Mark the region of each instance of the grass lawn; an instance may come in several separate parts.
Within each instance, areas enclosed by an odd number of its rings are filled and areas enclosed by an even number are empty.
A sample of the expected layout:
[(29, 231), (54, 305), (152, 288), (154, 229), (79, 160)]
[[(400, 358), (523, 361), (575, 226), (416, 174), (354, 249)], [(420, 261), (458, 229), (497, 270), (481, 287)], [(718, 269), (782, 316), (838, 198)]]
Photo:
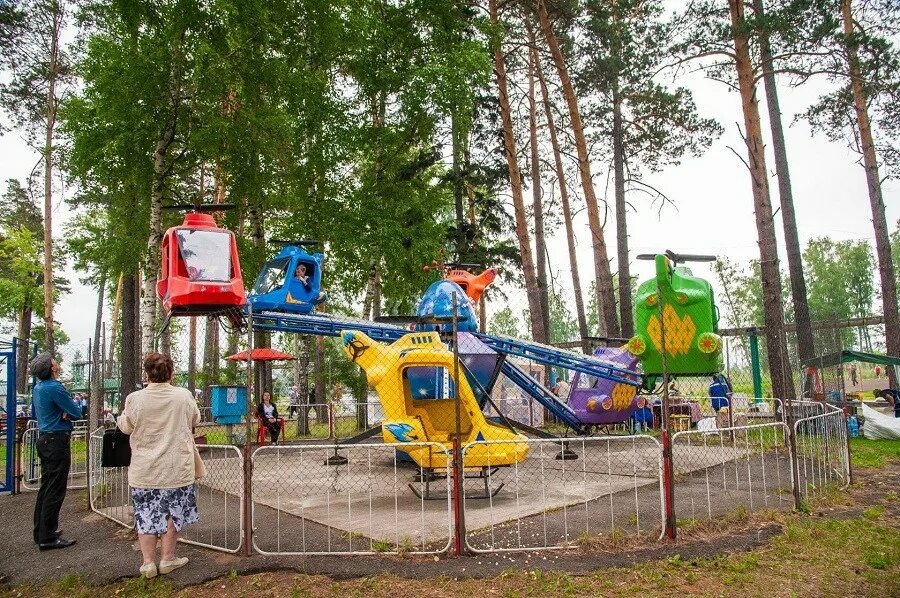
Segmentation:
[[(148, 581), (136, 577), (95, 588), (74, 575), (40, 586), (7, 587), (7, 596), (162, 597), (282, 596), (395, 598), (445, 596), (516, 597), (537, 596), (651, 596), (666, 597), (683, 595), (764, 597), (799, 596), (900, 596), (900, 497), (895, 490), (900, 473), (900, 442), (861, 440), (851, 439), (854, 462), (859, 471), (857, 484), (846, 491), (835, 490), (812, 502), (810, 513), (781, 514), (773, 511), (744, 516), (718, 526), (681, 524), (686, 543), (678, 545), (680, 554), (627, 567), (607, 568), (585, 575), (541, 571), (525, 566), (481, 579), (462, 577), (477, 573), (480, 561), (491, 562), (503, 558), (493, 555), (470, 557), (460, 577), (400, 577), (389, 572), (402, 559), (384, 559), (384, 574), (339, 580), (287, 571), (227, 575), (200, 585), (179, 589), (172, 588), (164, 577)], [(716, 533), (734, 534), (734, 526), (755, 531), (757, 522), (778, 522), (783, 531), (768, 543), (750, 551), (725, 553), (709, 558), (690, 558), (691, 541), (715, 541)], [(547, 562), (554, 558), (552, 553), (535, 554), (530, 562)], [(613, 546), (595, 545), (592, 549), (613, 550)]]
[(872, 468), (882, 467), (887, 461), (900, 459), (900, 440), (872, 440), (859, 437), (850, 439), (851, 460), (853, 468)]

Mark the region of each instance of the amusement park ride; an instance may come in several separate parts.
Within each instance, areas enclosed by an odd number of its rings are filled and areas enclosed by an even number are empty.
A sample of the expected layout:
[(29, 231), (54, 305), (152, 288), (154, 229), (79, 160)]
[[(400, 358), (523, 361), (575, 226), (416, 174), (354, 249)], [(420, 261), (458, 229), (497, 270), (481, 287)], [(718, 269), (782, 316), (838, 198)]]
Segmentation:
[[(365, 371), (384, 408), (385, 420), (380, 429), (385, 442), (437, 442), (451, 448), (457, 391), (464, 416), (459, 443), (508, 440), (471, 447), (464, 455), (465, 468), (510, 466), (527, 457), (527, 444), (516, 428), (537, 432), (503, 417), (500, 424), (486, 418), (482, 412), (501, 373), (577, 435), (591, 434), (596, 427), (626, 422), (640, 405), (639, 388), (651, 389), (664, 370), (672, 375), (716, 375), (721, 371), (718, 314), (710, 285), (679, 264), (688, 261), (708, 261), (713, 257), (666, 254), (638, 257), (656, 261), (656, 276), (640, 285), (634, 310), (638, 333), (621, 348), (599, 348), (590, 356), (529, 341), (480, 332), (474, 306), (497, 273), (493, 268), (474, 274), (472, 264), (439, 265), (444, 276), (430, 285), (421, 298), (412, 327), (332, 316), (314, 311), (328, 297), (322, 289), (322, 252), (310, 253), (305, 249), (319, 244), (309, 241), (282, 242), (285, 246), (263, 268), (249, 297), (245, 297), (234, 236), (205, 213), (187, 213), (182, 225), (167, 230), (162, 246), (162, 278), (156, 289), (168, 316), (225, 315), (233, 326), (242, 323), (250, 306), (254, 330), (340, 337), (346, 354)], [(575, 372), (568, 405), (509, 358), (520, 358)], [(407, 454), (426, 471), (446, 470), (446, 454), (416, 447)], [(447, 381), (454, 362), (451, 335), (455, 313), (460, 370), (459, 388)]]

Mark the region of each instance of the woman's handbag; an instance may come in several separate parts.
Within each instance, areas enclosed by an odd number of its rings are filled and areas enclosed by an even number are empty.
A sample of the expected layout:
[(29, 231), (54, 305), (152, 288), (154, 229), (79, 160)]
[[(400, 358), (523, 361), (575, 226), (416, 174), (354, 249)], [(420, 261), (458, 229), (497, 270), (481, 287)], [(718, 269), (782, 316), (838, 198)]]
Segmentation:
[(124, 433), (117, 428), (105, 430), (102, 441), (101, 464), (102, 467), (126, 467), (130, 465), (131, 457), (130, 439), (128, 435)]
[(195, 481), (201, 479), (205, 477), (207, 473), (206, 467), (199, 453), (198, 449), (195, 444), (193, 449), (194, 455)]

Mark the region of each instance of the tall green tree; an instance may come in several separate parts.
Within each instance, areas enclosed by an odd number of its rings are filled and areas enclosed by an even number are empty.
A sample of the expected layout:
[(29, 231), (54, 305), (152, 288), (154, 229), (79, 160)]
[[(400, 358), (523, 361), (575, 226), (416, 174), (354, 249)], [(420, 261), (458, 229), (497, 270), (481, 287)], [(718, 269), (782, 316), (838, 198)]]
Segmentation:
[(42, 258), (47, 282), (43, 285), (44, 345), (51, 351), (55, 350), (53, 311), (54, 305), (54, 275), (55, 261), (53, 247), (52, 224), (54, 171), (60, 166), (56, 156), (58, 104), (71, 90), (73, 82), (70, 69), (70, 60), (62, 39), (70, 15), (71, 5), (63, 0), (28, 0), (3, 8), (0, 18), (2, 25), (2, 47), (4, 51), (0, 53), (0, 70), (7, 76), (0, 86), (0, 106), (11, 118), (15, 126), (23, 131), (29, 144), (42, 155), (44, 226)]
[(823, 49), (805, 64), (806, 72), (826, 74), (836, 86), (834, 90), (822, 96), (804, 115), (816, 132), (822, 133), (832, 140), (846, 142), (859, 156), (864, 171), (872, 218), (885, 324), (887, 352), (893, 355), (900, 354), (900, 309), (898, 303), (896, 267), (892, 257), (883, 190), (883, 177), (897, 177), (900, 173), (900, 116), (896, 107), (900, 101), (900, 52), (895, 43), (897, 33), (900, 29), (900, 5), (891, 1), (857, 2), (850, 0), (821, 0), (817, 5), (825, 33), (822, 37)]
[(589, 98), (590, 105), (586, 111), (587, 121), (592, 123), (591, 136), (605, 147), (611, 147), (617, 234), (618, 294), (619, 317), (623, 337), (632, 337), (634, 331), (630, 285), (630, 263), (627, 220), (627, 193), (643, 192), (657, 198), (662, 195), (641, 176), (644, 171), (654, 172), (678, 162), (685, 154), (700, 155), (721, 132), (721, 128), (714, 120), (699, 117), (690, 91), (684, 87), (668, 88), (655, 77), (671, 59), (672, 49), (666, 40), (674, 40), (675, 23), (667, 20), (662, 3), (639, 0), (587, 0), (584, 4), (582, 55), (583, 65), (579, 73), (580, 91)]

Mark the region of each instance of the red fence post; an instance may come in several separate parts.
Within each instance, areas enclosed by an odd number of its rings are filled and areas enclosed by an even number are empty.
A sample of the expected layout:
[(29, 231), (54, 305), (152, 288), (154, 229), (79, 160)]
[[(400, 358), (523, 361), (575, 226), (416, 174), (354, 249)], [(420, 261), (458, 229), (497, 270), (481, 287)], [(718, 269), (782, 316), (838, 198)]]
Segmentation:
[(677, 533), (676, 518), (674, 508), (674, 478), (672, 448), (668, 430), (663, 428), (662, 434), (663, 470), (663, 494), (665, 519), (664, 526), (665, 534), (667, 538), (674, 540)]

